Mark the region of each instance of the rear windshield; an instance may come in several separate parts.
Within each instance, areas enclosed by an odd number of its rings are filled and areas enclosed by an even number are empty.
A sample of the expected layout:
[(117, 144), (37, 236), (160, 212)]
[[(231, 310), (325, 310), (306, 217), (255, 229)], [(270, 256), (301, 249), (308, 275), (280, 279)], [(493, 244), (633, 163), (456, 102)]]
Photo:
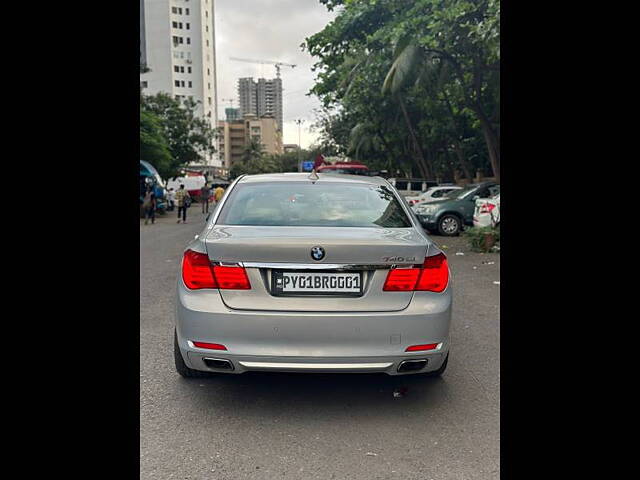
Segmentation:
[(279, 182), (277, 183), (249, 183), (236, 185), (224, 206), (216, 223), (224, 225), (279, 226), (303, 226), (404, 228), (412, 226), (399, 203), (391, 191), (386, 186), (321, 183)]

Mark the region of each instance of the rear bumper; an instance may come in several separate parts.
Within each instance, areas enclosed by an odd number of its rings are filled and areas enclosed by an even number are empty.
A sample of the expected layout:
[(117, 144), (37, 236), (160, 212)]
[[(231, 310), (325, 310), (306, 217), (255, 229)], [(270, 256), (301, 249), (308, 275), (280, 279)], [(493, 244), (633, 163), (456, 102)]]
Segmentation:
[[(176, 307), (176, 328), (179, 347), (186, 364), (196, 370), (235, 373), (250, 371), (313, 372), (383, 372), (395, 376), (401, 362), (408, 359), (428, 359), (426, 367), (413, 373), (426, 372), (439, 369), (449, 349), (449, 334), (451, 315), (451, 286), (442, 293), (416, 292), (408, 307), (401, 311), (389, 312), (294, 312), (231, 310), (224, 304), (217, 290), (187, 290), (179, 279)], [(205, 358), (229, 360), (234, 369), (220, 370), (208, 367)], [(418, 352), (404, 352), (408, 346), (428, 343), (442, 344), (437, 350)], [(193, 346), (192, 341), (223, 344), (227, 351), (202, 349)]]
[(473, 223), (474, 227), (480, 227), (478, 228), (492, 226), (492, 220), (491, 216), (487, 214), (482, 214), (484, 215), (479, 215), (474, 217), (473, 219)]
[[(288, 357), (231, 355), (226, 352), (215, 352), (207, 353), (200, 351), (188, 350), (186, 356), (183, 350), (183, 357), (190, 368), (203, 371), (238, 374), (249, 371), (292, 372), (321, 373), (385, 373), (391, 375), (401, 375), (415, 373), (423, 373), (436, 370), (441, 366), (448, 352), (448, 344), (446, 352), (442, 349), (432, 353), (419, 353), (409, 356), (377, 357)], [(406, 360), (418, 360), (427, 359), (426, 365), (423, 369), (407, 372), (398, 372), (401, 363)], [(220, 360), (228, 360), (232, 365), (232, 369), (211, 368), (205, 363), (205, 359)]]

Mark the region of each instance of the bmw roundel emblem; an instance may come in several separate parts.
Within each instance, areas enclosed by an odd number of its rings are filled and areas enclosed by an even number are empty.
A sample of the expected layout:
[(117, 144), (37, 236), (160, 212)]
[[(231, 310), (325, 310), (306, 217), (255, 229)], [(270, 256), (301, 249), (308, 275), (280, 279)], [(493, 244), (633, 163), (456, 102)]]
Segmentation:
[(325, 256), (325, 251), (322, 247), (318, 246), (316, 246), (311, 249), (311, 256), (314, 260), (318, 261), (322, 260)]

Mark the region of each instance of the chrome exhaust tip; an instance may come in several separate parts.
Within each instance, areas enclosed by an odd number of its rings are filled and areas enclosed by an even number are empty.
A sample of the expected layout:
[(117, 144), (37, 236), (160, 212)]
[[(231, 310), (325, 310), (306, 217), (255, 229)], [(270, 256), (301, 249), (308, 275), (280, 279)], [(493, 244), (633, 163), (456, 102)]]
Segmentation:
[(224, 359), (208, 358), (203, 358), (203, 361), (208, 368), (219, 370), (234, 370), (233, 364), (228, 360)]
[(422, 369), (426, 367), (428, 360), (426, 359), (416, 359), (414, 360), (406, 360), (401, 362), (398, 367), (397, 371), (400, 372), (417, 371)]

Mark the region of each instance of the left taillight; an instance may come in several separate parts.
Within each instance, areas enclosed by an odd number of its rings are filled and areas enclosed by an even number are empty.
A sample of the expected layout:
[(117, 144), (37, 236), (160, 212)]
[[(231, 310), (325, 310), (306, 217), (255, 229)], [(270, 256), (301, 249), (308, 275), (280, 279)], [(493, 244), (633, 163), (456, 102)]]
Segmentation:
[(192, 250), (188, 250), (184, 253), (182, 265), (182, 277), (185, 285), (190, 289), (218, 288), (213, 272), (213, 268), (207, 254), (196, 252)]
[(203, 253), (187, 250), (184, 254), (182, 265), (182, 277), (185, 284), (189, 289), (210, 289), (214, 288), (225, 289), (252, 289), (248, 277), (244, 268), (239, 266), (228, 266), (212, 265), (208, 255)]
[(424, 291), (441, 292), (445, 290), (447, 286), (449, 278), (449, 273), (447, 260), (445, 254), (441, 253), (430, 257), (426, 257), (423, 265), (419, 268), (395, 269), (390, 270), (387, 276), (383, 289), (385, 291)]

